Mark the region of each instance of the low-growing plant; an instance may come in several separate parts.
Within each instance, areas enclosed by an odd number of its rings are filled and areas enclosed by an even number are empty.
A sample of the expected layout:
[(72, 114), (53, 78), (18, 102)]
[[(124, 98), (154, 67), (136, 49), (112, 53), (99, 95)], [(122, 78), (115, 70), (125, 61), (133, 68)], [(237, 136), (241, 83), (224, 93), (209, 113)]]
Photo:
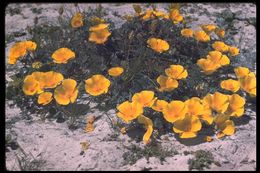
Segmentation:
[(170, 148), (164, 148), (157, 142), (152, 142), (144, 147), (144, 148), (139, 147), (133, 144), (129, 147), (127, 147), (128, 151), (123, 154), (124, 164), (128, 164), (132, 165), (134, 164), (140, 159), (144, 157), (149, 161), (149, 157), (155, 157), (159, 159), (161, 163), (162, 164), (166, 157), (171, 157), (179, 153), (174, 149)]
[(195, 169), (200, 170), (204, 170), (204, 168), (210, 169), (209, 168), (211, 167), (209, 167), (213, 162), (214, 164), (214, 158), (211, 152), (202, 150), (197, 150), (194, 155), (195, 155), (195, 158), (193, 159), (189, 159), (188, 162), (189, 166), (189, 170)]
[[(242, 93), (248, 93), (251, 97), (256, 97), (256, 76), (248, 67), (236, 67), (232, 65), (240, 55), (239, 48), (225, 43), (226, 34), (224, 29), (214, 24), (202, 24), (200, 30), (191, 30), (191, 20), (186, 20), (182, 13), (183, 4), (172, 4), (164, 11), (159, 11), (154, 4), (146, 10), (142, 9), (140, 5), (134, 5), (135, 15), (128, 15), (120, 16), (127, 21), (121, 26), (116, 28), (114, 23), (109, 19), (105, 19), (106, 10), (100, 5), (95, 9), (90, 8), (85, 10), (80, 9), (75, 3), (76, 12), (69, 16), (65, 8), (59, 9), (58, 25), (37, 25), (27, 30), (32, 36), (31, 41), (25, 40), (14, 44), (9, 50), (8, 59), (9, 65), (19, 64), (17, 72), (10, 78), (14, 80), (8, 83), (6, 90), (6, 99), (13, 100), (25, 113), (45, 115), (50, 118), (60, 116), (73, 122), (90, 111), (90, 102), (97, 102), (96, 108), (106, 111), (117, 108), (117, 116), (125, 123), (135, 122), (143, 125), (147, 130), (143, 137), (144, 143), (149, 143), (154, 128), (165, 128), (179, 134), (181, 138), (195, 138), (204, 124), (216, 126), (218, 132), (224, 135), (231, 135), (235, 133), (235, 126), (232, 119), (243, 116), (246, 104), (246, 100)], [(236, 78), (228, 79), (230, 74), (235, 74)], [(90, 99), (86, 100), (86, 94)]]

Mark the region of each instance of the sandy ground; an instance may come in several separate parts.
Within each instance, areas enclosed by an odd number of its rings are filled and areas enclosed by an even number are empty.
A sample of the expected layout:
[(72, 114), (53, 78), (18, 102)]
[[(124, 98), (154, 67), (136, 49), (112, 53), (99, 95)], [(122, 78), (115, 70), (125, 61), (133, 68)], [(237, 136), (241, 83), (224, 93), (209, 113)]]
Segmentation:
[[(178, 140), (175, 135), (171, 134), (164, 135), (158, 140), (163, 147), (171, 147), (178, 151), (176, 155), (169, 157), (161, 164), (158, 158), (152, 156), (148, 161), (145, 157), (140, 159), (133, 165), (128, 164), (124, 165), (123, 155), (127, 150), (126, 146), (133, 144), (140, 146), (145, 146), (142, 142), (138, 143), (131, 138), (128, 134), (124, 135), (117, 132), (113, 129), (106, 114), (115, 119), (117, 118), (114, 109), (107, 112), (96, 111), (90, 114), (100, 117), (94, 124), (96, 129), (91, 133), (85, 133), (84, 129), (84, 125), (76, 130), (72, 130), (68, 129), (67, 123), (58, 123), (54, 121), (40, 120), (36, 115), (30, 120), (26, 120), (21, 117), (19, 108), (10, 105), (11, 101), (6, 101), (6, 134), (10, 134), (12, 138), (16, 140), (20, 147), (15, 149), (9, 148), (6, 154), (6, 168), (9, 170), (20, 170), (18, 163), (17, 157), (27, 155), (30, 164), (34, 160), (41, 160), (45, 161), (36, 168), (40, 170), (142, 170), (145, 168), (152, 170), (188, 170), (188, 159), (195, 157), (191, 154), (185, 155), (183, 151), (195, 151), (201, 149), (211, 151), (215, 159), (221, 166), (212, 164), (209, 170), (256, 170), (256, 118), (255, 105), (249, 105), (245, 112), (245, 114), (239, 121), (235, 122), (236, 126), (236, 133), (232, 136), (218, 139), (214, 136), (212, 142), (204, 143), (200, 137), (190, 140)], [(184, 16), (190, 15), (194, 19), (192, 28), (196, 28), (198, 24), (211, 23), (224, 24), (223, 18), (219, 17), (220, 14), (227, 18), (230, 14), (234, 19), (232, 25), (234, 29), (238, 31), (232, 38), (232, 45), (239, 46), (242, 54), (238, 64), (255, 69), (256, 53), (256, 29), (254, 23), (249, 21), (256, 17), (256, 6), (253, 4), (188, 4), (184, 9)], [(15, 32), (24, 32), (27, 26), (32, 26), (35, 17), (37, 16), (40, 23), (50, 22), (55, 24), (58, 14), (58, 10), (62, 4), (11, 4), (7, 7), (5, 22), (6, 36)], [(109, 13), (107, 17), (112, 18), (119, 26), (124, 22), (120, 18), (112, 16), (114, 11), (120, 14), (134, 14), (131, 4), (104, 4), (103, 6), (108, 9)], [(6, 43), (6, 53), (8, 51), (13, 42), (31, 37), (27, 34), (24, 36), (15, 38)], [(11, 81), (9, 77), (16, 68), (6, 64), (6, 81)], [(83, 153), (80, 143), (85, 141), (89, 142), (91, 146)], [(19, 14), (11, 14), (9, 8), (13, 9), (18, 8), (22, 10)], [(80, 4), (81, 9), (86, 9), (90, 4)], [(74, 4), (68, 4), (64, 8), (72, 8)], [(167, 4), (160, 4), (159, 7), (162, 8)], [(115, 138), (112, 134), (118, 134)]]

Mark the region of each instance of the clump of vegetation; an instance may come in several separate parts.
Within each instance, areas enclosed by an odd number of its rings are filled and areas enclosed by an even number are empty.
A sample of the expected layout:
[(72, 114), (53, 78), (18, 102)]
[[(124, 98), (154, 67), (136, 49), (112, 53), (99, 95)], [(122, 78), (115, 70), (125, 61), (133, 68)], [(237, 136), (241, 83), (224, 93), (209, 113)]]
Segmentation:
[(149, 161), (149, 157), (155, 157), (160, 159), (161, 164), (162, 164), (166, 157), (171, 157), (179, 153), (175, 150), (171, 148), (164, 148), (159, 144), (155, 142), (151, 143), (150, 143), (143, 148), (137, 146), (133, 144), (129, 147), (127, 147), (129, 151), (128, 151), (123, 154), (124, 164), (128, 164), (132, 165), (134, 164), (140, 159), (144, 157)]
[(19, 166), (20, 171), (41, 171), (46, 162), (46, 160), (38, 159), (31, 159), (30, 157), (22, 156), (17, 156), (17, 158)]
[(8, 147), (9, 149), (9, 147), (13, 150), (15, 150), (19, 148), (19, 146), (17, 142), (12, 136), (11, 134), (6, 134), (5, 139), (5, 147), (6, 151), (9, 151)]
[[(155, 129), (168, 129), (179, 134), (180, 138), (192, 138), (196, 137), (204, 124), (215, 126), (217, 131), (225, 135), (231, 135), (235, 133), (235, 126), (233, 119), (244, 115), (246, 100), (241, 94), (248, 93), (251, 97), (256, 97), (256, 76), (248, 67), (233, 67), (233, 63), (240, 55), (239, 48), (225, 43), (225, 30), (214, 24), (202, 24), (199, 30), (192, 30), (190, 22), (182, 15), (182, 4), (172, 4), (164, 11), (158, 10), (155, 4), (145, 10), (138, 5), (133, 5), (135, 16), (120, 16), (127, 21), (120, 27), (115, 29), (115, 24), (109, 19), (105, 20), (106, 10), (100, 5), (95, 9), (82, 10), (75, 4), (76, 11), (69, 15), (62, 7), (59, 11), (59, 25), (37, 25), (27, 30), (32, 36), (31, 41), (23, 41), (15, 43), (9, 50), (8, 59), (8, 65), (14, 65), (19, 63), (20, 67), (12, 77), (13, 81), (7, 84), (6, 95), (8, 100), (13, 100), (22, 110), (26, 114), (43, 115), (44, 118), (55, 118), (62, 122), (70, 119), (70, 127), (74, 128), (73, 123), (90, 112), (89, 102), (97, 102), (96, 108), (105, 111), (116, 108), (118, 117), (125, 123), (133, 122), (143, 126), (146, 130), (142, 140), (148, 144)], [(230, 74), (235, 74), (236, 78), (228, 79)], [(86, 94), (89, 98), (87, 103), (83, 103), (86, 99)]]
[(195, 169), (199, 170), (203, 170), (205, 168), (209, 169), (211, 164), (214, 163), (214, 158), (211, 152), (209, 151), (201, 150), (197, 150), (194, 155), (195, 155), (195, 158), (193, 159), (189, 159), (188, 162), (189, 166), (189, 170)]

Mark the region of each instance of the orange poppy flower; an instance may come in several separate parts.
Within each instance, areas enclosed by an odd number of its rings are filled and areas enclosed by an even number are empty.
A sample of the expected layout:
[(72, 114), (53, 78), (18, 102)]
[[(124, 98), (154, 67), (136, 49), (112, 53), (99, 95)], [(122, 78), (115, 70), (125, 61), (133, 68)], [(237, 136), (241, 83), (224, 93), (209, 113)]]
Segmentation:
[(38, 97), (38, 104), (46, 105), (47, 104), (51, 102), (53, 98), (52, 97), (53, 94), (50, 92), (45, 92), (41, 93)]
[(168, 50), (169, 48), (169, 44), (164, 40), (155, 38), (151, 38), (147, 40), (147, 43), (150, 48), (157, 52), (161, 53)]
[(186, 71), (183, 66), (179, 65), (170, 65), (170, 68), (165, 69), (165, 74), (169, 77), (173, 78), (174, 79), (185, 79), (188, 75), (187, 69)]
[(197, 136), (197, 132), (201, 129), (202, 125), (200, 121), (197, 117), (190, 115), (187, 114), (184, 119), (175, 121), (173, 124), (173, 131), (180, 134), (180, 138), (193, 138)]
[(75, 53), (71, 50), (67, 48), (60, 48), (54, 52), (51, 57), (53, 58), (54, 62), (59, 64), (63, 63), (64, 64), (65, 62), (66, 64), (69, 59), (74, 59), (75, 57)]
[(77, 28), (83, 26), (83, 15), (81, 13), (77, 12), (78, 13), (75, 13), (71, 20), (71, 25), (73, 28)]
[(160, 86), (159, 90), (160, 92), (164, 91), (168, 91), (168, 92), (173, 90), (177, 88), (178, 86), (178, 81), (167, 76), (160, 75), (157, 79), (157, 83), (158, 82)]
[(184, 119), (187, 112), (187, 107), (184, 102), (176, 100), (175, 101), (171, 101), (163, 110), (163, 115), (164, 117), (167, 121), (172, 123), (178, 120), (180, 120)]
[(124, 71), (125, 70), (121, 67), (113, 67), (109, 69), (108, 72), (110, 76), (116, 77), (121, 75)]
[(117, 108), (119, 111), (117, 114), (118, 117), (122, 119), (127, 123), (128, 123), (133, 120), (137, 118), (137, 117), (143, 113), (143, 107), (140, 103), (136, 102), (132, 102), (126, 101), (117, 106)]
[(206, 42), (210, 41), (210, 37), (205, 31), (201, 30), (199, 31), (195, 31), (194, 33), (194, 37), (197, 41)]
[(90, 78), (86, 80), (85, 81), (85, 89), (87, 93), (93, 96), (98, 96), (102, 94), (104, 94), (108, 92), (108, 89), (110, 85), (110, 81), (102, 75), (98, 74), (96, 75), (94, 75)]
[(54, 92), (54, 97), (57, 103), (61, 105), (68, 105), (69, 103), (73, 103), (75, 102), (78, 95), (78, 91), (77, 86), (76, 88), (77, 82), (75, 80), (71, 79), (66, 79), (64, 80), (63, 80), (61, 85), (56, 88)]

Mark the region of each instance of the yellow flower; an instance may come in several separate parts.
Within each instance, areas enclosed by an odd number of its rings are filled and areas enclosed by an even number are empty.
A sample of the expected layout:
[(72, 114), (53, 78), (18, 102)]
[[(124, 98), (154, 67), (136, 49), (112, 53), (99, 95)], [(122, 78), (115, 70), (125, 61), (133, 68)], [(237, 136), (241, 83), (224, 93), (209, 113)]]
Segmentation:
[(90, 78), (86, 80), (85, 81), (85, 89), (87, 93), (93, 96), (98, 96), (102, 94), (104, 94), (108, 92), (108, 89), (110, 85), (110, 81), (102, 75), (98, 74), (96, 75), (94, 75)]
[(198, 31), (195, 31), (194, 33), (194, 37), (197, 41), (206, 42), (210, 41), (210, 37), (207, 33), (202, 30)]
[(227, 135), (231, 135), (235, 133), (235, 129), (234, 122), (230, 120), (229, 121), (229, 116), (226, 114), (218, 114), (214, 119), (214, 121), (219, 129), (220, 129), (223, 134)]
[(40, 88), (39, 82), (37, 81), (33, 75), (29, 75), (25, 77), (23, 87), (23, 92), (27, 95), (33, 95), (39, 92)]
[(53, 98), (52, 97), (52, 93), (50, 92), (45, 92), (41, 93), (38, 97), (38, 104), (46, 105), (47, 104), (51, 102)]
[(144, 20), (145, 20), (149, 19), (153, 17), (153, 10), (146, 10), (146, 11), (143, 17), (141, 18)]
[(215, 92), (212, 96), (212, 94), (207, 94), (204, 98), (204, 100), (208, 103), (211, 108), (219, 113), (224, 113), (227, 109), (229, 105), (229, 100), (228, 96), (219, 92)]
[(207, 59), (209, 59), (216, 64), (220, 64), (218, 65), (223, 66), (230, 64), (230, 60), (229, 59), (226, 55), (222, 55), (222, 53), (218, 51), (210, 51), (208, 55), (207, 54)]
[(88, 116), (86, 120), (86, 126), (85, 131), (88, 133), (94, 131), (94, 125), (93, 125), (95, 118), (95, 116)]
[(200, 98), (196, 97), (193, 97), (185, 101), (185, 103), (187, 107), (187, 114), (194, 116), (202, 115), (204, 110), (204, 108), (201, 102)]
[(109, 24), (101, 23), (103, 24), (100, 24), (93, 26), (89, 28), (89, 31), (92, 32), (103, 30), (108, 28)]
[(127, 127), (124, 127), (120, 129), (120, 131), (122, 134), (126, 134), (127, 133), (126, 128)]
[(249, 96), (255, 97), (256, 95), (256, 77), (254, 73), (252, 72), (251, 71), (248, 75), (243, 78), (241, 78), (239, 79), (241, 88), (245, 91), (251, 95)]
[(159, 100), (157, 99), (154, 103), (152, 107), (151, 108), (156, 111), (161, 112), (162, 112), (162, 111), (168, 104), (168, 102), (164, 100)]
[(239, 55), (239, 49), (236, 47), (229, 47), (229, 52), (231, 56), (234, 56)]
[(54, 52), (51, 57), (54, 59), (54, 62), (59, 64), (64, 63), (68, 63), (66, 62), (70, 59), (74, 59), (75, 57), (75, 53), (71, 50), (67, 48), (60, 48)]
[(176, 101), (178, 100), (174, 101), (171, 101), (163, 110), (163, 115), (164, 117), (167, 121), (172, 123), (178, 120), (181, 120), (185, 118), (185, 114), (187, 113), (187, 108), (184, 102), (180, 101)]
[(34, 76), (35, 80), (37, 80), (39, 83), (39, 89), (41, 89), (43, 91), (44, 88), (54, 88), (59, 84), (60, 84), (63, 79), (64, 79), (62, 74), (60, 73), (58, 73), (53, 71), (49, 71), (47, 72), (34, 72), (33, 71), (32, 76)]
[(76, 88), (77, 82), (75, 80), (71, 79), (67, 79), (63, 80), (61, 85), (56, 88), (54, 92), (54, 97), (57, 103), (61, 105), (68, 105), (70, 103), (74, 103), (78, 95), (78, 91), (77, 86)]
[(81, 149), (84, 151), (86, 151), (89, 147), (90, 146), (89, 142), (85, 141), (84, 142), (80, 142), (81, 146)]
[(197, 65), (202, 69), (204, 73), (208, 75), (211, 74), (217, 70), (220, 66), (220, 65), (215, 63), (209, 59), (206, 59), (202, 58), (197, 61)]
[(62, 74), (57, 72), (51, 71), (47, 72), (46, 71), (44, 78), (44, 88), (54, 88), (61, 83), (61, 82), (64, 78)]
[(194, 116), (208, 123), (209, 124), (211, 124), (213, 121), (212, 113), (210, 108), (209, 105), (204, 103), (200, 98), (196, 97), (192, 97), (192, 98), (185, 101), (185, 103), (188, 109), (187, 114), (190, 115)]
[(109, 24), (102, 23), (97, 25), (96, 25), (89, 28), (90, 33), (91, 32), (89, 37), (89, 41), (94, 42), (97, 44), (102, 44), (107, 41), (108, 38), (111, 34), (108, 29)]
[(120, 130), (120, 131), (123, 135), (126, 134), (126, 128), (124, 127), (123, 126)]
[(150, 48), (157, 52), (162, 53), (163, 51), (167, 51), (169, 48), (169, 44), (164, 40), (155, 38), (151, 38), (147, 40), (147, 43)]
[[(168, 15), (161, 11), (153, 11), (153, 15), (159, 18), (162, 17), (163, 17), (163, 18)], [(166, 17), (166, 18), (167, 18), (168, 17)]]
[(152, 120), (145, 116), (144, 115), (140, 115), (139, 117), (138, 115), (138, 122), (144, 124), (146, 129), (146, 132), (143, 137), (143, 141), (147, 144), (148, 143), (153, 131), (153, 124)]
[(244, 67), (238, 67), (234, 69), (236, 76), (238, 79), (246, 77), (250, 72), (250, 70), (248, 68)]
[(169, 77), (161, 75), (157, 78), (157, 82), (158, 82), (160, 86), (159, 90), (160, 92), (165, 91), (171, 91), (178, 87), (178, 81)]
[(71, 20), (71, 25), (73, 28), (77, 28), (83, 26), (83, 15), (81, 13), (77, 12), (78, 13), (75, 13)]
[(175, 133), (179, 133), (180, 134), (180, 138), (193, 138), (197, 136), (197, 132), (201, 129), (202, 125), (200, 121), (197, 117), (190, 115), (187, 114), (184, 119), (175, 121), (174, 123), (173, 130)]
[(170, 68), (165, 69), (165, 74), (169, 77), (173, 78), (174, 79), (185, 79), (188, 75), (187, 69), (186, 71), (183, 66), (179, 65), (170, 65)]
[(185, 37), (193, 37), (193, 30), (191, 29), (185, 28), (181, 30), (181, 35)]
[(208, 136), (207, 136), (204, 138), (206, 142), (212, 142), (213, 141), (212, 137)]
[(244, 111), (245, 99), (238, 95), (238, 94), (234, 94), (230, 96), (229, 97), (229, 104), (228, 111), (227, 111), (230, 116), (241, 117), (244, 113)]
[(89, 41), (94, 42), (97, 44), (101, 44), (105, 43), (108, 39), (108, 38), (111, 34), (108, 29), (103, 29), (101, 30), (95, 31), (90, 33), (89, 40)]
[(32, 63), (32, 68), (36, 69), (40, 69), (38, 68), (42, 67), (42, 63), (39, 61)]
[(169, 14), (166, 14), (162, 17), (165, 19), (169, 19), (170, 18)]
[(37, 45), (35, 42), (31, 41), (25, 41), (21, 42), (25, 45), (26, 50), (33, 51), (36, 49)]
[(202, 25), (200, 26), (205, 32), (210, 33), (214, 31), (215, 31), (216, 27), (214, 24), (208, 24), (206, 25)]
[(223, 138), (221, 137), (227, 136), (222, 132), (221, 131), (216, 134), (216, 135), (218, 139)]
[(35, 42), (29, 41), (21, 41), (16, 43), (10, 48), (8, 58), (8, 63), (11, 64), (16, 64), (16, 63), (18, 59), (19, 58), (25, 56), (27, 52), (28, 51), (26, 50), (31, 51), (35, 50), (37, 46)]
[(116, 77), (121, 75), (124, 71), (125, 70), (121, 67), (112, 67), (114, 68), (110, 68), (108, 71), (109, 75), (112, 76)]
[(227, 90), (234, 92), (236, 92), (240, 89), (240, 85), (239, 81), (233, 80), (234, 79), (230, 79), (226, 80), (223, 80), (220, 84), (221, 88)]
[(154, 98), (154, 92), (152, 91), (145, 90), (138, 93), (135, 93), (132, 98), (133, 103), (134, 102), (137, 102), (141, 104), (144, 107), (150, 107), (152, 106), (154, 102), (157, 98)]
[(161, 18), (169, 19), (169, 16), (165, 13), (161, 11), (153, 10), (148, 9), (148, 11), (147, 9), (145, 13), (138, 12), (140, 13), (136, 13), (138, 16), (141, 15), (143, 20), (145, 20), (152, 19), (156, 17)]
[(119, 111), (117, 114), (118, 117), (122, 119), (127, 123), (128, 123), (133, 120), (137, 118), (137, 117), (143, 113), (143, 107), (140, 103), (136, 102), (132, 102), (126, 101), (117, 106), (117, 108)]
[(224, 52), (228, 52), (229, 50), (229, 46), (224, 43), (225, 42), (219, 41), (215, 41), (213, 45), (212, 43), (212, 48), (216, 50), (217, 51)]
[(178, 9), (171, 9), (170, 11), (169, 18), (176, 24), (182, 21), (183, 21), (183, 16), (180, 14)]
[(223, 38), (225, 35), (225, 30), (224, 29), (216, 28), (215, 31), (215, 33), (218, 37)]
[(198, 118), (204, 121), (208, 124), (209, 124), (209, 125), (213, 123), (214, 117), (212, 115), (212, 111), (209, 104), (204, 100), (201, 100), (203, 106), (203, 110), (202, 114), (198, 116)]

